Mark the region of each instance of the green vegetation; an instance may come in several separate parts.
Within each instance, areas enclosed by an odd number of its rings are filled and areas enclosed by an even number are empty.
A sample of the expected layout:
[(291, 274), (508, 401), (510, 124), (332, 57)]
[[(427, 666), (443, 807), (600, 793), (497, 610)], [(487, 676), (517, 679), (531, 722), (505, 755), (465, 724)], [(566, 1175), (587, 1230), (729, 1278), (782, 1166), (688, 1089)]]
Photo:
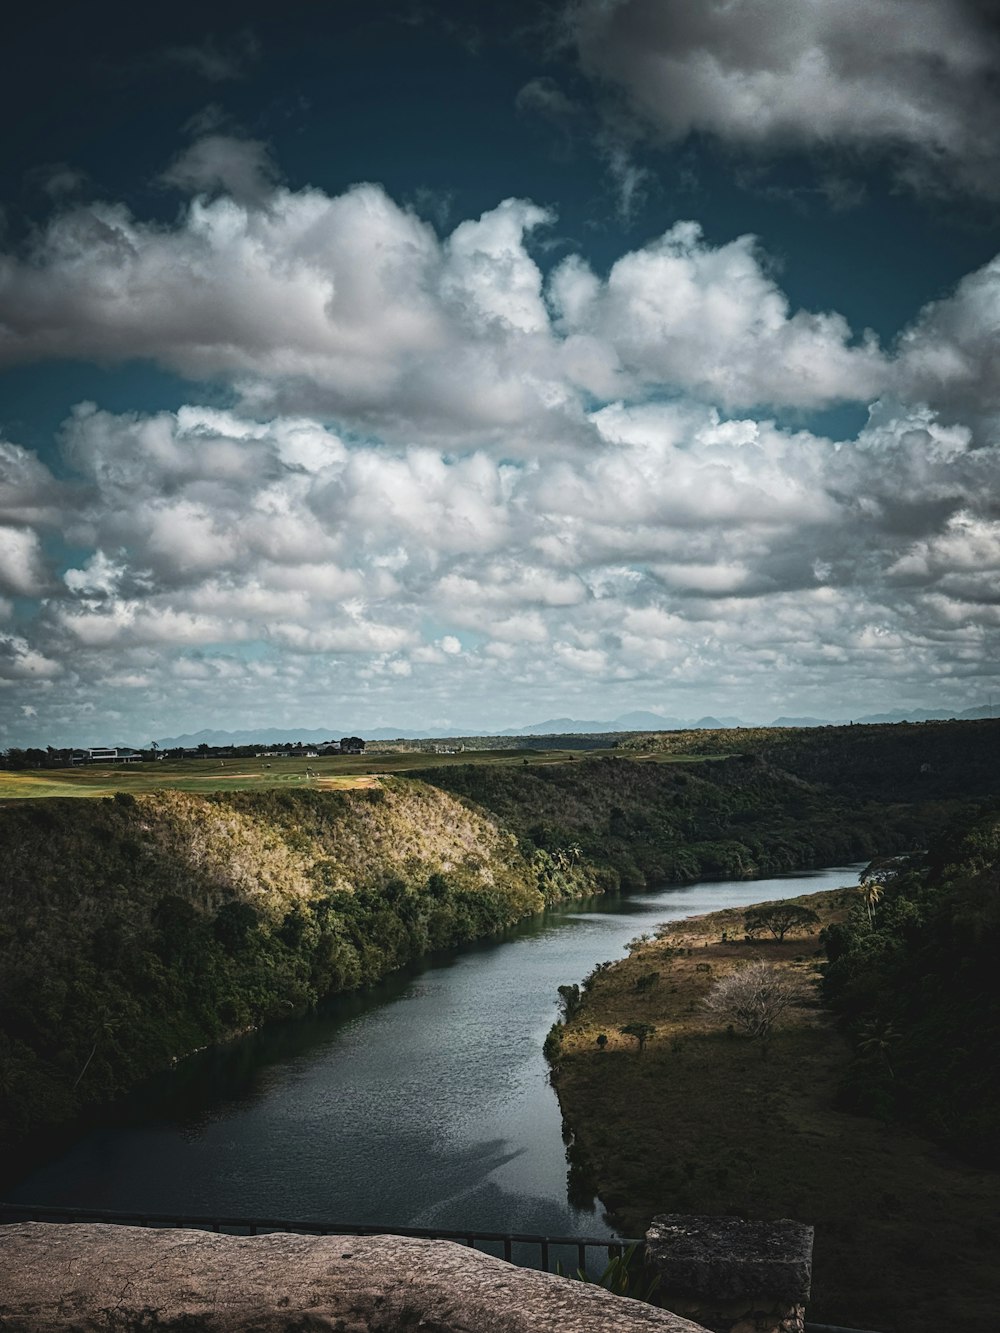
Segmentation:
[(602, 1272), (592, 1278), (585, 1268), (577, 1268), (575, 1272), (566, 1274), (560, 1262), (555, 1265), (554, 1272), (561, 1276), (571, 1276), (583, 1282), (599, 1286), (618, 1295), (654, 1304), (661, 1284), (660, 1276), (647, 1263), (645, 1257), (645, 1247), (633, 1242), (617, 1254), (612, 1255)]
[[(1000, 1293), (994, 1246), (1000, 1174), (981, 1168), (997, 1161), (998, 1099), (994, 1069), (1000, 1034), (1000, 1007), (993, 978), (1000, 925), (1000, 819), (982, 816), (933, 844), (929, 854), (893, 873), (885, 868), (871, 919), (863, 890), (853, 887), (781, 903), (802, 913), (781, 938), (767, 930), (749, 938), (743, 927), (766, 909), (726, 911), (664, 927), (656, 939), (636, 942), (628, 959), (598, 968), (581, 986), (579, 1004), (550, 1034), (545, 1047), (571, 1139), (570, 1186), (583, 1202), (597, 1192), (627, 1234), (640, 1234), (657, 1211), (800, 1217), (817, 1226), (811, 1318), (815, 1321), (912, 1333), (977, 1333), (993, 1324)], [(754, 970), (785, 982), (779, 1023), (758, 1040), (733, 1007), (709, 1000)], [(650, 1028), (640, 1059), (631, 1029)], [(941, 1149), (960, 1147), (968, 1162)]]
[(388, 778), (379, 787), (342, 793), (295, 790), (246, 793), (118, 795), (99, 801), (12, 802), (0, 808), (0, 1114), (7, 1142), (73, 1115), (84, 1104), (107, 1099), (188, 1053), (273, 1018), (300, 1012), (327, 994), (367, 985), (420, 953), (496, 932), (564, 893), (593, 892), (595, 882), (585, 866), (569, 866), (557, 876), (539, 874), (497, 822), (424, 784)]
[(844, 1104), (887, 1121), (912, 1124), (973, 1159), (1000, 1166), (1000, 1093), (995, 1066), (1000, 1045), (1000, 995), (995, 974), (1000, 947), (1000, 821), (995, 817), (975, 821), (933, 846), (930, 853), (888, 870), (881, 880), (868, 876), (846, 921), (829, 926), (824, 935), (828, 958), (823, 987), (824, 997), (841, 1018), (855, 1055), (842, 1085)]
[(775, 902), (758, 906), (747, 912), (744, 918), (744, 928), (747, 935), (751, 937), (765, 930), (781, 942), (790, 929), (803, 930), (818, 924), (818, 918), (812, 910), (790, 902)]
[(661, 733), (622, 738), (620, 750), (642, 756), (711, 756), (736, 753), (764, 758), (774, 767), (815, 784), (831, 788), (854, 800), (933, 802), (973, 795), (1000, 794), (1000, 767), (995, 760), (1000, 748), (1000, 719), (806, 728), (749, 728)]
[(654, 1025), (640, 1021), (634, 1021), (620, 1027), (619, 1031), (624, 1035), (635, 1039), (640, 1055), (645, 1048), (646, 1042), (657, 1032)]
[(575, 848), (584, 861), (596, 866), (605, 885), (633, 889), (658, 881), (682, 882), (711, 876), (744, 877), (910, 849), (928, 820), (944, 818), (942, 812), (922, 810), (919, 817), (908, 807), (844, 798), (783, 772), (754, 755), (692, 766), (607, 757), (521, 767), (506, 765), (458, 765), (423, 772), (425, 780), (488, 809), (518, 835), (524, 852), (544, 863)]

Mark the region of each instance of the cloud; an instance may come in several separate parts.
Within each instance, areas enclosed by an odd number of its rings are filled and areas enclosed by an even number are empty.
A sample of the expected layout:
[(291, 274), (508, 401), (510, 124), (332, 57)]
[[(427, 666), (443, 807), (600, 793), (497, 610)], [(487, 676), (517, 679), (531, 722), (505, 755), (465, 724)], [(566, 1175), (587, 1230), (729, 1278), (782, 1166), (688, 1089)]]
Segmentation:
[(553, 155), (559, 160), (567, 160), (572, 156), (576, 137), (587, 126), (589, 118), (582, 106), (569, 97), (556, 80), (548, 76), (532, 78), (517, 91), (514, 104), (518, 114), (549, 134)]
[[(228, 381), (235, 406), (118, 414), (79, 403), (60, 431), (59, 476), (28, 449), (0, 440), (0, 680), (16, 683), (18, 709), (26, 699), (47, 728), (108, 708), (107, 681), (122, 687), (122, 717), (327, 717), (331, 697), (345, 701), (338, 725), (375, 717), (414, 722), (464, 708), (469, 725), (566, 713), (575, 698), (585, 716), (623, 710), (637, 697), (691, 699), (695, 710), (848, 712), (858, 698), (974, 703), (995, 666), (1000, 610), (994, 593), (1000, 488), (994, 262), (924, 309), (891, 346), (857, 334), (838, 313), (794, 310), (753, 237), (711, 245), (696, 224), (683, 222), (597, 271), (571, 253), (545, 271), (553, 215), (527, 200), (508, 200), (442, 235), (375, 185), (335, 195), (267, 186), (262, 197), (192, 199), (172, 226), (139, 222), (121, 204), (68, 209), (34, 239), (32, 250), (0, 260), (0, 354), (7, 360), (144, 357), (195, 379)], [(770, 408), (867, 402), (870, 414), (856, 440), (778, 427)], [(14, 685), (0, 696), (0, 720), (14, 707)]]
[(925, 307), (910, 327), (901, 334), (895, 378), (896, 393), (905, 401), (925, 401), (954, 419), (961, 420), (977, 430), (981, 440), (995, 442), (1000, 411), (1000, 256), (962, 279), (953, 292)]
[(163, 59), (168, 63), (182, 67), (211, 82), (227, 82), (245, 78), (260, 55), (260, 45), (251, 31), (244, 31), (221, 41), (211, 34), (200, 43), (167, 48), (163, 53)]
[(6, 592), (29, 596), (38, 596), (45, 590), (49, 581), (44, 566), (38, 533), (26, 529), (0, 526), (0, 589)]
[(27, 180), (34, 187), (54, 200), (76, 193), (88, 182), (87, 173), (64, 162), (44, 164), (27, 172)]
[(680, 223), (643, 248), (623, 254), (602, 279), (577, 255), (569, 255), (546, 278), (531, 245), (554, 218), (529, 201), (511, 199), (457, 226), (445, 237), (374, 185), (359, 185), (339, 196), (271, 187), (262, 171), (260, 144), (215, 136), (201, 140), (174, 165), (175, 179), (197, 189), (223, 184), (243, 197), (197, 195), (173, 228), (139, 222), (122, 205), (99, 204), (58, 214), (25, 255), (0, 257), (0, 364), (47, 359), (150, 360), (194, 380), (227, 380), (254, 416), (309, 414), (386, 438), (465, 447), (471, 440), (519, 457), (533, 453), (542, 437), (550, 449), (589, 447), (593, 439), (586, 412), (591, 402), (657, 391), (698, 393), (731, 409), (764, 403), (812, 408), (843, 400), (871, 401), (888, 377), (885, 357), (871, 337), (858, 338), (840, 314), (793, 311), (752, 236), (709, 246), (695, 223)]
[(553, 302), (567, 334), (585, 335), (613, 349), (623, 372), (648, 389), (663, 384), (682, 385), (726, 406), (777, 403), (817, 406), (843, 399), (872, 399), (886, 379), (886, 363), (872, 336), (856, 344), (847, 322), (838, 314), (791, 313), (787, 299), (763, 267), (754, 237), (745, 236), (720, 247), (707, 246), (697, 223), (678, 223), (651, 244), (616, 261), (604, 283), (578, 257), (569, 257), (552, 275)]
[(173, 186), (187, 193), (206, 194), (223, 191), (240, 203), (263, 204), (274, 190), (279, 175), (266, 145), (262, 141), (223, 134), (207, 134), (198, 139), (175, 159), (160, 177), (162, 183)]
[[(567, 712), (567, 701), (601, 689), (623, 707), (654, 687), (717, 709), (779, 713), (792, 697), (836, 690), (884, 699), (952, 679), (964, 699), (989, 672), (1000, 626), (996, 593), (1000, 530), (992, 507), (1000, 478), (996, 451), (972, 447), (969, 430), (939, 423), (930, 409), (884, 405), (856, 441), (839, 442), (679, 399), (671, 403), (613, 404), (590, 413), (591, 450), (521, 460), (354, 441), (301, 419), (257, 420), (193, 405), (175, 413), (115, 415), (84, 407), (64, 428), (65, 459), (75, 468), (62, 519), (70, 541), (91, 553), (47, 586), (39, 615), (4, 638), (3, 678), (45, 692), (46, 705), (76, 709), (118, 679), (140, 712), (158, 698), (213, 713), (320, 706), (329, 693), (396, 717), (446, 707), (447, 689), (477, 711), (494, 699), (496, 726), (515, 721), (517, 707)], [(25, 584), (37, 547), (14, 543), (7, 569)]]
[(32, 647), (26, 639), (20, 636), (0, 633), (0, 688), (18, 682), (47, 682), (59, 675), (61, 668), (58, 662), (49, 659)]
[(562, 90), (557, 81), (547, 75), (529, 81), (519, 89), (515, 99), (515, 105), (518, 111), (524, 114), (540, 116), (561, 128), (567, 127), (581, 115), (581, 108)]
[(904, 584), (916, 585), (935, 595), (937, 605), (947, 602), (963, 607), (971, 622), (978, 607), (1000, 606), (1000, 522), (962, 510), (950, 517), (943, 531), (920, 539), (902, 553), (887, 573)]
[(66, 497), (65, 488), (35, 453), (0, 438), (0, 522), (41, 526), (54, 526), (60, 522)]
[(567, 7), (564, 24), (586, 73), (618, 91), (635, 114), (658, 137), (672, 142), (705, 132), (744, 149), (833, 148), (872, 150), (893, 154), (900, 175), (916, 186), (996, 195), (1000, 187), (1000, 154), (991, 128), (1000, 110), (995, 72), (1000, 64), (1000, 40), (991, 6), (966, 0), (809, 0), (790, 6), (785, 0), (742, 0), (729, 4), (707, 4), (700, 0), (579, 0)]

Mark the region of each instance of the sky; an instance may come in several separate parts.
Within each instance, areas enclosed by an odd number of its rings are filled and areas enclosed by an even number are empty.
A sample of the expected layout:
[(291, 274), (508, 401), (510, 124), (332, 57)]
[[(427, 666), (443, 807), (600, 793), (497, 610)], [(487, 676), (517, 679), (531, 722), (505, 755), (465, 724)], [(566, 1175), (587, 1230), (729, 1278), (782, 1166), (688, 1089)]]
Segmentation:
[(546, 2), (176, 3), (159, 14), (99, 2), (24, 10), (7, 21), (0, 184), (0, 746), (136, 743), (208, 727), (499, 729), (555, 717), (612, 718), (631, 709), (766, 722), (783, 713), (840, 718), (893, 708), (963, 709), (987, 702), (997, 684), (1000, 614), (1000, 9), (976, 0), (552, 0)]

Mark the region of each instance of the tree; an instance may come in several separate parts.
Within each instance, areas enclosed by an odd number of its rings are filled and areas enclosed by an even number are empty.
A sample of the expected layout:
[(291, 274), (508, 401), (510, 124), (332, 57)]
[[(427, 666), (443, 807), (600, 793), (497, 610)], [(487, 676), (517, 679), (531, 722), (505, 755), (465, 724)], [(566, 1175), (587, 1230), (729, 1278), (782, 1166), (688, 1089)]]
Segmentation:
[(579, 1010), (582, 1000), (581, 990), (578, 984), (561, 985), (557, 988), (561, 1001), (566, 1022), (571, 1020)]
[(710, 990), (704, 1001), (706, 1010), (738, 1025), (752, 1038), (766, 1038), (783, 1013), (803, 998), (803, 989), (799, 978), (761, 960), (755, 960), (722, 977)]
[(900, 1034), (891, 1023), (872, 1020), (862, 1026), (857, 1043), (858, 1052), (863, 1056), (876, 1061), (884, 1066), (890, 1078), (894, 1079), (895, 1075), (890, 1058), (891, 1049), (900, 1039)]
[(643, 1051), (646, 1041), (655, 1034), (656, 1027), (646, 1022), (633, 1022), (623, 1026), (618, 1030), (624, 1035), (634, 1037), (637, 1041), (640, 1054)]
[(865, 906), (870, 926), (874, 927), (875, 911), (878, 903), (883, 895), (885, 886), (898, 878), (906, 864), (906, 858), (897, 856), (876, 858), (863, 871), (859, 880), (859, 890)]
[(744, 927), (747, 935), (752, 936), (763, 930), (769, 930), (774, 938), (782, 941), (789, 930), (806, 929), (819, 923), (819, 918), (814, 911), (790, 902), (774, 902), (752, 908), (744, 916)]
[(862, 896), (867, 913), (870, 927), (874, 925), (875, 911), (877, 905), (883, 894), (883, 885), (872, 876), (861, 881), (859, 890)]

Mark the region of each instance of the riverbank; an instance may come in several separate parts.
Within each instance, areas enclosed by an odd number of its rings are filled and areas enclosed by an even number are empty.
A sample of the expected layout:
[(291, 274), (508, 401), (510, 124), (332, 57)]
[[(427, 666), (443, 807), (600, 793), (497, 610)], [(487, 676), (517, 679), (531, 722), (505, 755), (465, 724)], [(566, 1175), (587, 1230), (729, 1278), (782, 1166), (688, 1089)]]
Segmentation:
[(194, 1051), (314, 1006), (321, 998), (370, 985), (423, 953), (487, 937), (555, 902), (616, 889), (729, 875), (747, 877), (903, 849), (910, 844), (911, 811), (844, 801), (754, 759), (682, 765), (610, 759), (560, 763), (459, 764), (408, 777), (381, 777), (373, 787), (343, 791), (306, 789), (119, 792), (104, 798), (0, 802), (0, 1145), (16, 1143), (38, 1128), (71, 1121), (84, 1106), (106, 1102)]
[(302, 1217), (376, 1224), (592, 1237), (613, 1236), (597, 1199), (567, 1194), (567, 1162), (560, 1110), (541, 1047), (557, 1006), (557, 988), (566, 976), (585, 976), (601, 959), (623, 957), (631, 938), (669, 919), (835, 886), (857, 878), (858, 867), (839, 867), (763, 881), (714, 881), (626, 896), (606, 894), (560, 903), (489, 938), (417, 960), (372, 987), (334, 997), (300, 1017), (266, 1025), (247, 1037), (213, 1048), (144, 1085), (112, 1107), (95, 1109), (89, 1126), (40, 1157), (33, 1171), (19, 1152), (17, 1176), (0, 1196), (21, 1203), (169, 1214)]
[(192, 1053), (277, 1019), (308, 1011), (323, 997), (370, 985), (424, 953), (490, 936), (564, 898), (594, 893), (598, 887), (590, 869), (570, 860), (542, 874), (495, 819), (422, 782), (387, 778), (377, 787), (349, 792), (121, 793), (100, 801), (10, 802), (0, 809), (0, 1145), (9, 1148), (127, 1090)]
[[(572, 1158), (582, 1192), (595, 1188), (619, 1225), (629, 1234), (641, 1234), (655, 1212), (671, 1211), (793, 1217), (816, 1225), (815, 1273), (810, 1317), (816, 1321), (910, 1333), (980, 1333), (992, 1325), (1000, 1300), (1000, 1276), (994, 1258), (995, 1221), (1000, 1202), (1000, 1176), (963, 1165), (924, 1138), (837, 1109), (838, 1090), (851, 1054), (817, 997), (818, 929), (845, 916), (857, 889), (809, 895), (792, 901), (817, 913), (817, 924), (778, 939), (744, 941), (743, 908), (672, 923), (661, 936), (639, 944), (626, 960), (597, 969), (557, 1043), (552, 1076), (573, 1141)], [(702, 1001), (716, 979), (751, 958), (762, 958), (799, 977), (811, 994), (776, 1030), (766, 1046), (726, 1032), (725, 1024), (706, 1015)], [(644, 1022), (655, 1029), (642, 1052), (621, 1027)]]

